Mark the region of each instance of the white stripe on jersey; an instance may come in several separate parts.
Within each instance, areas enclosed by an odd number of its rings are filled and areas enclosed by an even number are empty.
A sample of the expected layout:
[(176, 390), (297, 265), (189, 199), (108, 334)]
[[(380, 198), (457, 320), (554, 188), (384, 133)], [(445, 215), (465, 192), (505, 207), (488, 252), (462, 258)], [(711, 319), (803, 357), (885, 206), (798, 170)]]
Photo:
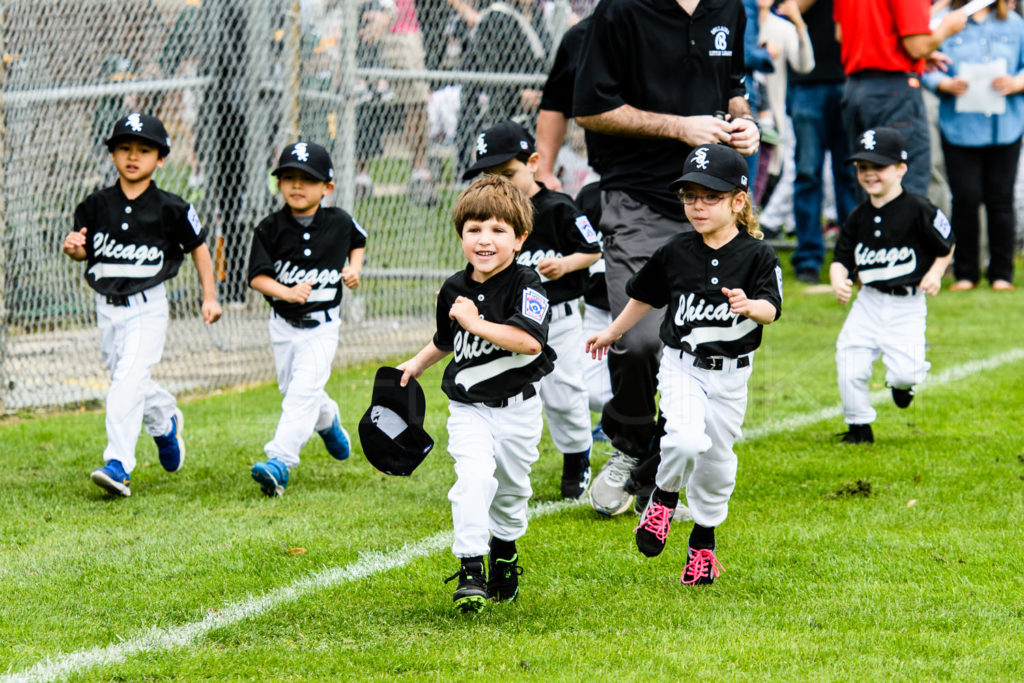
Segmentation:
[(899, 278), (913, 273), (917, 267), (916, 253), (911, 250), (912, 257), (909, 262), (893, 264), (879, 268), (870, 268), (866, 269), (862, 268), (858, 270), (858, 275), (861, 281), (866, 284), (873, 282), (886, 281)]
[(105, 278), (136, 278), (143, 279), (153, 277), (159, 274), (163, 268), (163, 260), (155, 265), (122, 264), (106, 263), (100, 262), (93, 265), (87, 272), (97, 280)]
[(722, 342), (739, 340), (751, 332), (757, 329), (758, 323), (749, 318), (747, 318), (734, 325), (726, 327), (703, 326), (694, 328), (690, 333), (681, 338), (681, 343), (688, 343), (691, 349), (696, 350), (699, 345), (711, 342)]
[(323, 302), (328, 301), (333, 301), (334, 298), (337, 292), (337, 288), (320, 288), (318, 289), (313, 289), (310, 293), (307, 299), (307, 303)]
[(499, 358), (480, 365), (472, 366), (462, 369), (455, 375), (454, 382), (467, 390), (482, 382), (493, 378), (509, 370), (525, 367), (537, 359), (539, 354), (530, 355), (514, 353), (510, 356)]

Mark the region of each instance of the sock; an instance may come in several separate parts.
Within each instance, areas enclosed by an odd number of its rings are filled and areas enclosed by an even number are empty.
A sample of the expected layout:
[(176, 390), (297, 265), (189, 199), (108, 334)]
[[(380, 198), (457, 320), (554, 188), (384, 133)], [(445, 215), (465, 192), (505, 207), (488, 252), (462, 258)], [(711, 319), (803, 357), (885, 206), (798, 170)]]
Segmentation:
[(652, 499), (661, 504), (674, 509), (677, 506), (679, 498), (679, 492), (668, 492), (656, 487), (652, 494)]
[(576, 453), (564, 453), (563, 474), (568, 475), (581, 475), (589, 464), (590, 448), (584, 451)]
[(490, 540), (490, 546), (491, 554), (494, 559), (512, 559), (516, 554), (516, 544), (514, 540), (510, 541), (503, 540), (493, 536)]
[(705, 527), (695, 524), (691, 532), (688, 543), (689, 547), (697, 549), (715, 549), (715, 540), (714, 527)]

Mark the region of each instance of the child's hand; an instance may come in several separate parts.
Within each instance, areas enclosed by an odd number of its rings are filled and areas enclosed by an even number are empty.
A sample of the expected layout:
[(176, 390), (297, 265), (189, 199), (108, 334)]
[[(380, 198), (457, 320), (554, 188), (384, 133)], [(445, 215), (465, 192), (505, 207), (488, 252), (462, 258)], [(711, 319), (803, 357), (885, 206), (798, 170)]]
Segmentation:
[(537, 271), (546, 278), (550, 280), (557, 280), (567, 273), (563, 259), (559, 258), (545, 258), (540, 261), (537, 266)]
[(919, 284), (919, 289), (920, 289), (930, 296), (935, 296), (941, 291), (941, 275), (928, 271)]
[(341, 272), (342, 280), (345, 286), (353, 290), (359, 287), (360, 283), (360, 272), (346, 265)]
[(750, 301), (743, 290), (739, 288), (731, 289), (723, 287), (721, 290), (724, 295), (728, 297), (731, 312), (740, 315), (748, 316), (750, 312)]
[(406, 387), (410, 379), (415, 379), (421, 376), (424, 370), (416, 361), (415, 357), (398, 365), (396, 369), (404, 371), (400, 381), (400, 386)]
[(470, 299), (462, 296), (458, 296), (452, 305), (449, 312), (449, 318), (458, 322), (464, 329), (468, 330), (473, 321), (479, 319), (479, 312), (474, 302)]
[(293, 303), (305, 304), (312, 290), (312, 283), (308, 282), (301, 282), (289, 288), (288, 287), (289, 295), (285, 300)]
[(222, 309), (218, 302), (214, 299), (212, 300), (205, 300), (202, 302), (201, 309), (203, 319), (206, 324), (211, 324), (219, 320), (222, 314)]
[(76, 260), (80, 260), (86, 257), (85, 249), (87, 228), (82, 228), (80, 231), (72, 232), (66, 236), (62, 246), (64, 253)]
[(838, 302), (843, 305), (847, 304), (849, 302), (852, 295), (854, 281), (848, 278), (839, 280), (839, 279), (832, 281), (832, 288)]
[(622, 336), (621, 334), (616, 334), (612, 332), (610, 327), (609, 327), (593, 335), (587, 339), (585, 350), (595, 359), (600, 360), (606, 355), (610, 346)]

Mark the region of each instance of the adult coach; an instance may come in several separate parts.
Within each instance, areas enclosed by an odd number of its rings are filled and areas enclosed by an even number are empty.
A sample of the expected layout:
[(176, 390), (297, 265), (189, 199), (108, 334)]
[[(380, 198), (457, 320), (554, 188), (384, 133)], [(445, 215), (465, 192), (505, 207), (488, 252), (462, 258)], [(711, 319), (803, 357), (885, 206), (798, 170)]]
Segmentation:
[[(681, 204), (669, 189), (693, 146), (724, 142), (748, 157), (758, 150), (759, 133), (745, 98), (743, 38), (746, 22), (742, 0), (603, 0), (594, 11), (578, 65), (572, 106), (577, 123), (598, 133), (595, 143), (601, 162), (602, 228), (605, 238), (606, 279), (613, 316), (619, 314), (627, 303), (626, 282), (667, 239), (692, 228), (686, 223)], [(592, 485), (591, 502), (597, 511), (613, 515), (627, 510), (630, 498), (622, 488), (630, 468), (648, 456), (655, 431), (656, 376), (661, 345), (658, 334), (660, 316), (653, 312), (613, 345), (609, 358), (613, 397), (605, 406), (602, 423), (616, 450)], [(727, 111), (729, 120), (713, 114)]]
[(844, 69), (848, 79), (844, 89), (842, 114), (846, 131), (852, 138), (851, 148), (856, 148), (856, 137), (866, 129), (888, 127), (896, 128), (905, 138), (910, 162), (902, 185), (907, 191), (924, 196), (928, 193), (931, 162), (929, 130), (920, 81), (927, 60), (933, 67), (942, 65), (944, 58), (937, 50), (945, 39), (961, 31), (967, 22), (963, 11), (950, 12), (933, 32), (930, 28), (930, 0), (835, 0), (834, 13)]

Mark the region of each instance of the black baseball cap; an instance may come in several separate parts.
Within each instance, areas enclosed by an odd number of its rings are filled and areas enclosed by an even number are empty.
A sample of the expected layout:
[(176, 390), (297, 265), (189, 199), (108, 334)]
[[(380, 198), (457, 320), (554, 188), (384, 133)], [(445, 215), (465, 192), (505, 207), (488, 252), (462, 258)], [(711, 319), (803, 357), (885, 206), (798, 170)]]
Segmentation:
[(380, 471), (390, 475), (409, 476), (424, 459), (433, 447), (434, 441), (422, 427), (426, 408), (424, 392), (416, 380), (411, 378), (405, 387), (399, 386), (404, 371), (389, 367), (381, 367), (376, 372), (370, 407), (366, 411), (360, 421), (358, 430), (363, 451), (370, 463)]
[(475, 140), (476, 162), (463, 173), (463, 180), (469, 180), (475, 177), (485, 170), (502, 164), (522, 153), (532, 154), (536, 151), (534, 138), (518, 123), (508, 120), (494, 125), (482, 132)]
[(682, 175), (669, 185), (669, 189), (676, 191), (685, 183), (690, 182), (718, 191), (730, 191), (736, 189), (749, 191), (748, 167), (747, 162), (741, 154), (731, 147), (721, 144), (709, 144), (694, 148), (686, 158)]
[(170, 149), (170, 140), (162, 123), (156, 116), (134, 112), (120, 119), (114, 125), (112, 135), (104, 142), (112, 153), (114, 147), (119, 141), (129, 138), (141, 139), (156, 145), (162, 157), (168, 156)]
[(278, 176), (283, 170), (291, 168), (300, 170), (322, 182), (334, 182), (334, 171), (330, 156), (325, 148), (315, 143), (306, 141), (300, 141), (290, 145), (284, 149), (279, 159), (277, 168), (273, 171), (273, 175)]
[(846, 162), (864, 161), (884, 166), (907, 162), (909, 157), (906, 142), (901, 133), (892, 127), (880, 127), (864, 131), (858, 139), (856, 152), (849, 157)]

